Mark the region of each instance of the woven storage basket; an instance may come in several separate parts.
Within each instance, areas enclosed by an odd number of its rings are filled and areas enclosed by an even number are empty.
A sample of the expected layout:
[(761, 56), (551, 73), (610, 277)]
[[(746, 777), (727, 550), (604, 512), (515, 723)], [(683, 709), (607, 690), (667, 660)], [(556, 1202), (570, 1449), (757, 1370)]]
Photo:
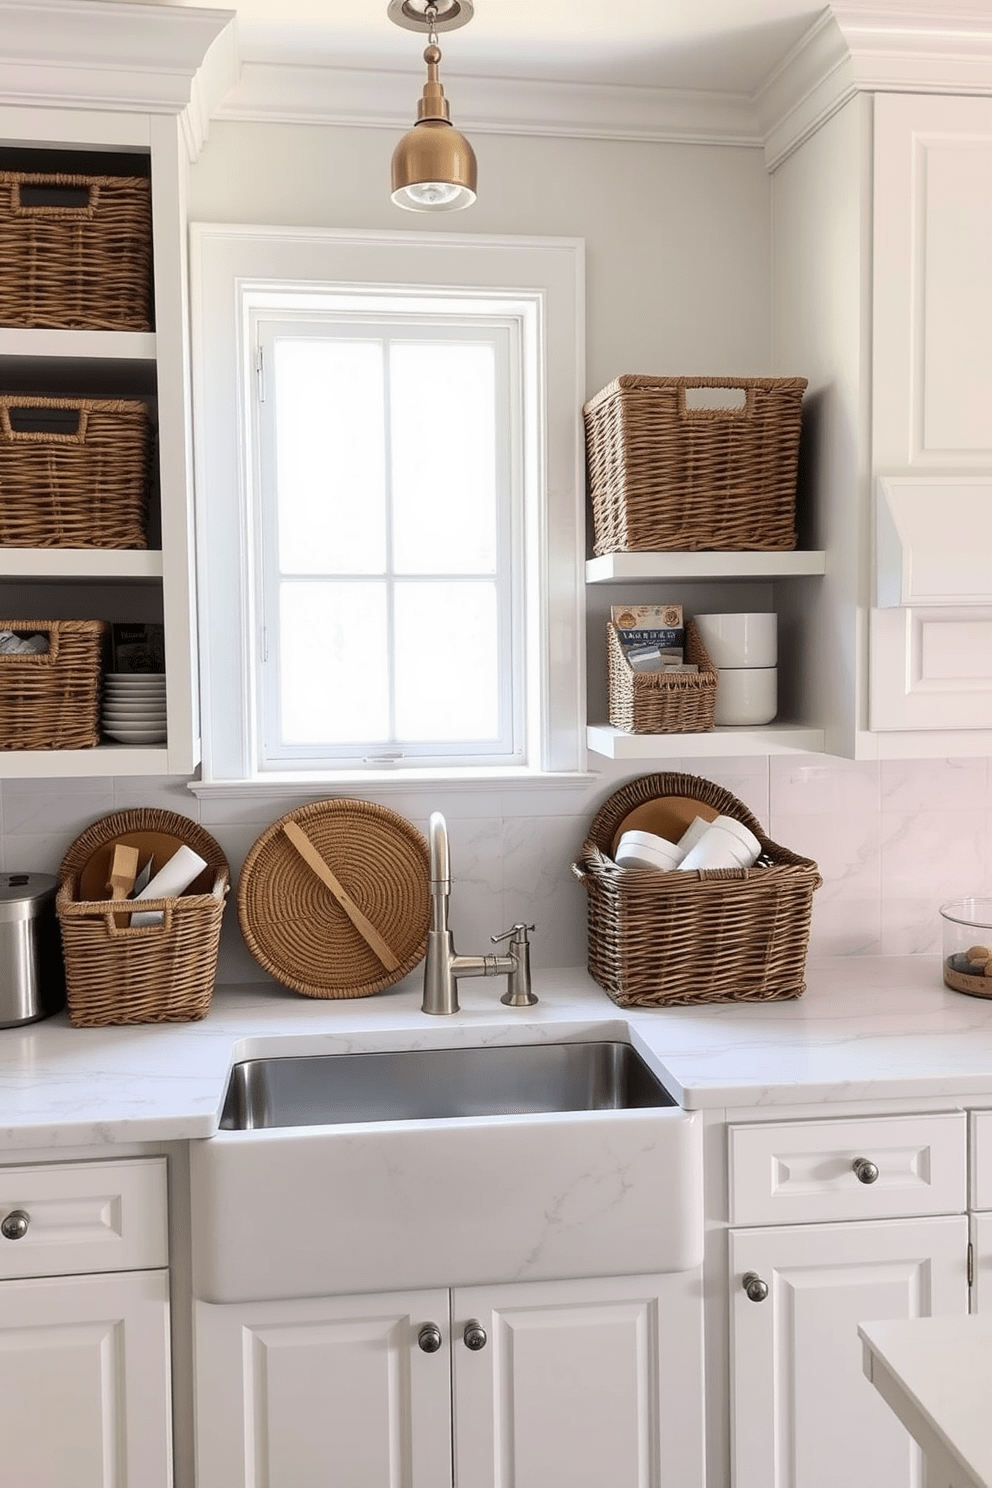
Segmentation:
[(145, 548), (152, 440), (148, 409), (142, 401), (0, 396), (0, 546), (51, 547)]
[(41, 633), (48, 635), (49, 652), (35, 655), (0, 654), (0, 750), (73, 749), (92, 747), (100, 743), (98, 717), (102, 643), (107, 630), (106, 622), (86, 620), (0, 620), (0, 630), (9, 630), (25, 636)]
[[(816, 864), (768, 840), (751, 812), (727, 790), (693, 775), (673, 773), (644, 776), (619, 789), (597, 813), (573, 871), (588, 891), (588, 966), (591, 975), (617, 1004), (629, 1007), (788, 999), (800, 996), (805, 987), (805, 966), (813, 893), (822, 882)], [(611, 858), (614, 836), (627, 815), (636, 807), (664, 796), (690, 797), (744, 823), (760, 840), (762, 851), (757, 866), (747, 869), (684, 872), (621, 868)]]
[[(403, 816), (375, 803), (345, 797), (311, 803), (278, 819), (257, 840), (246, 857), (238, 882), (238, 921), (248, 949), (261, 966), (279, 982), (312, 998), (359, 998), (384, 990), (410, 972), (425, 955), (430, 916), (429, 849), (425, 838)], [(396, 959), (396, 966), (387, 967), (285, 833), (285, 825), (292, 820)]]
[[(222, 920), (230, 879), (228, 863), (218, 844), (202, 827), (180, 814), (148, 809), (117, 812), (96, 822), (74, 841), (60, 867), (56, 907), (62, 933), (69, 1019), (76, 1026), (198, 1021), (208, 1013), (214, 985)], [(134, 927), (120, 922), (125, 911), (134, 909), (134, 901), (80, 899), (80, 878), (92, 856), (107, 844), (136, 833), (164, 833), (181, 840), (206, 861), (207, 867), (187, 893), (175, 898), (142, 900), (141, 909), (163, 911), (161, 924)], [(156, 857), (155, 872), (162, 866)]]
[[(782, 550), (796, 548), (795, 499), (804, 379), (657, 377), (626, 375), (609, 384), (584, 406), (588, 475), (593, 512), (596, 554), (637, 551)], [(687, 388), (741, 389), (746, 395), (741, 409), (688, 409), (686, 403)]]
[(151, 197), (148, 177), (52, 174), (0, 171), (0, 323), (7, 326), (148, 331), (152, 329), (151, 246)]
[(699, 667), (697, 674), (635, 672), (627, 661), (614, 624), (607, 623), (607, 643), (609, 694), (609, 721), (612, 726), (629, 732), (650, 734), (707, 732), (713, 729), (718, 675), (691, 618), (686, 625), (685, 658)]

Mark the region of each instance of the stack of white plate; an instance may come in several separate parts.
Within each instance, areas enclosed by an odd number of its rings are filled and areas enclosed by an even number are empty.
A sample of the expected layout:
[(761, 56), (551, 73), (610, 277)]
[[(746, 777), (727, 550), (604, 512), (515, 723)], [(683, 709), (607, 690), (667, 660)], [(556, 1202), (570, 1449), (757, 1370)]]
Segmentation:
[(101, 720), (102, 732), (109, 738), (123, 743), (147, 745), (166, 741), (166, 679), (164, 674), (138, 673), (108, 673), (104, 675)]

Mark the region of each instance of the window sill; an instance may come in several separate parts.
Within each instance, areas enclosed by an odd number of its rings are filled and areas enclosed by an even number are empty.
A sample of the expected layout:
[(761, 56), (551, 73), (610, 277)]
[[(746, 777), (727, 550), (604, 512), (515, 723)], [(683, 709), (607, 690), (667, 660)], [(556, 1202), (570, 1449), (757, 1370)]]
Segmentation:
[(594, 771), (546, 772), (514, 769), (498, 770), (490, 768), (476, 770), (408, 769), (400, 773), (389, 769), (357, 770), (314, 773), (273, 773), (245, 780), (190, 780), (186, 786), (196, 797), (285, 798), (299, 799), (300, 795), (349, 793), (357, 788), (374, 789), (378, 793), (403, 792), (423, 786), (443, 786), (445, 790), (476, 790), (481, 786), (528, 790), (554, 788), (586, 788), (599, 777)]

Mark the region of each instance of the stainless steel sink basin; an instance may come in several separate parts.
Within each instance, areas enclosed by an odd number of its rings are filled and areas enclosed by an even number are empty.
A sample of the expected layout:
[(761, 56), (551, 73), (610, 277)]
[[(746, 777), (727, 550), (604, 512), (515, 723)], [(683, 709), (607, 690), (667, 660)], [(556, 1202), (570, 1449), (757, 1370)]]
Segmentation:
[(700, 1263), (703, 1247), (702, 1118), (675, 1103), (634, 1046), (610, 1030), (608, 1038), (541, 1043), (372, 1052), (275, 1056), (270, 1046), (234, 1068), (217, 1134), (189, 1145), (194, 1294), (201, 1302), (224, 1303), (509, 1282), (690, 1270)]
[(236, 1065), (232, 1073), (220, 1124), (223, 1130), (238, 1130), (414, 1120), (653, 1108), (674, 1105), (672, 1098), (628, 1043), (605, 1041), (587, 1043), (460, 1048), (302, 1057), (254, 1059)]

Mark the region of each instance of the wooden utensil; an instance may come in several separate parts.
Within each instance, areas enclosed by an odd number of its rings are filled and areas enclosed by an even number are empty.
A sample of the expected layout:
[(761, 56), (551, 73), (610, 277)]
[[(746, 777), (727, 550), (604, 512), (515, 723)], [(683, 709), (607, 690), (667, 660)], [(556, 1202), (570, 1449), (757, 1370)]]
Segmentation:
[(127, 899), (131, 894), (137, 872), (139, 855), (136, 847), (126, 845), (118, 842), (114, 845), (106, 887), (109, 897), (114, 900)]
[(370, 947), (387, 970), (394, 971), (399, 965), (399, 961), (383, 938), (347, 893), (309, 838), (294, 820), (287, 820), (283, 826), (284, 833), (306, 863), (328, 888)]

